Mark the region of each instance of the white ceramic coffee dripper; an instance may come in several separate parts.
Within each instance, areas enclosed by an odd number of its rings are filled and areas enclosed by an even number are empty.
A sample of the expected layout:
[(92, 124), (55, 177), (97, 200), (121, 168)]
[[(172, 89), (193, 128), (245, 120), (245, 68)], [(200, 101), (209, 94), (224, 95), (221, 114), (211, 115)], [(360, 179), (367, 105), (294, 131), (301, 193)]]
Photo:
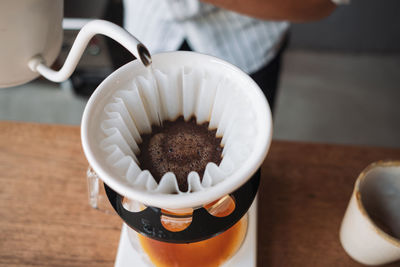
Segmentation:
[(149, 70), (143, 67), (141, 63), (137, 61), (130, 62), (113, 73), (103, 81), (92, 95), (88, 102), (83, 115), (81, 129), (82, 143), (86, 158), (93, 169), (104, 182), (119, 194), (149, 206), (172, 209), (189, 208), (197, 207), (229, 194), (242, 185), (256, 172), (264, 160), (271, 142), (272, 130), (272, 119), (270, 110), (265, 97), (255, 82), (246, 74), (236, 67), (220, 59), (210, 56), (192, 52), (177, 51), (152, 55), (152, 65), (153, 69), (169, 70), (172, 72), (179, 71), (182, 67), (206, 69), (215, 76), (220, 76), (230, 80), (232, 84), (235, 84), (248, 100), (248, 108), (252, 110), (255, 115), (252, 122), (256, 132), (251, 141), (255, 143), (249, 156), (240, 167), (218, 184), (202, 190), (187, 194), (167, 194), (152, 192), (133, 186), (126, 178), (125, 174), (120, 173), (121, 169), (115, 167), (106, 160), (109, 156), (100, 145), (104, 138), (102, 131), (102, 122), (106, 120), (104, 111), (106, 107), (112, 100), (116, 92), (130, 86), (134, 77), (148, 74)]

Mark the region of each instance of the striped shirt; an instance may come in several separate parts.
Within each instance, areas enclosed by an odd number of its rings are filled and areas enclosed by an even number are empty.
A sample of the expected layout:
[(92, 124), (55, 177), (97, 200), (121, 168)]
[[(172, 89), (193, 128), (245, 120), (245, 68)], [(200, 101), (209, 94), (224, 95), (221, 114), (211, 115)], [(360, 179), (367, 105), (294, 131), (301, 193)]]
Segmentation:
[(177, 50), (185, 40), (194, 51), (215, 56), (225, 60), (237, 66), (247, 73), (252, 73), (258, 70), (269, 62), (279, 49), (290, 23), (283, 21), (267, 21), (256, 19), (194, 0), (124, 0), (124, 25), (126, 29), (145, 44), (151, 53)]

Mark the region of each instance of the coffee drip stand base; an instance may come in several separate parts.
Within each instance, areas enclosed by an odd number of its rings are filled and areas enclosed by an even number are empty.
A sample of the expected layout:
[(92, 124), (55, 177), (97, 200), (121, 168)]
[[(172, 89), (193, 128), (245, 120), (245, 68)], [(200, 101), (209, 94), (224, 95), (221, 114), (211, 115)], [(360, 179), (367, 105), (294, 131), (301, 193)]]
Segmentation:
[[(238, 252), (232, 257), (229, 261), (222, 265), (222, 267), (238, 267), (242, 266), (255, 267), (256, 265), (257, 241), (257, 195), (249, 210), (248, 230), (244, 241)], [(127, 227), (125, 222), (122, 227), (119, 245), (115, 262), (115, 267), (129, 267), (133, 266), (138, 267), (148, 267), (149, 265), (142, 260), (142, 258), (136, 250), (132, 246), (129, 240), (128, 235)]]

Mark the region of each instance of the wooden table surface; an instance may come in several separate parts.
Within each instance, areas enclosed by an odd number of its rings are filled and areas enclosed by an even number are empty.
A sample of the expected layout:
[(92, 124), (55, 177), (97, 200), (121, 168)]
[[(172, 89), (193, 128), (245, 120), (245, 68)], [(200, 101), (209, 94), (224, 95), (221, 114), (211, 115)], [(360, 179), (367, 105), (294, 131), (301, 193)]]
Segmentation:
[[(79, 127), (9, 122), (0, 122), (0, 266), (113, 266), (120, 234), (121, 220), (115, 215), (106, 214), (90, 208), (87, 202), (87, 194), (85, 172), (88, 165), (81, 149)], [(400, 159), (400, 149), (330, 145), (291, 142), (273, 141), (271, 149), (262, 169), (262, 179), (259, 196), (258, 266), (360, 266), (346, 255), (339, 243), (338, 234), (341, 220), (352, 191), (354, 182), (359, 173), (371, 162), (383, 159)], [(388, 266), (400, 266), (399, 262)]]

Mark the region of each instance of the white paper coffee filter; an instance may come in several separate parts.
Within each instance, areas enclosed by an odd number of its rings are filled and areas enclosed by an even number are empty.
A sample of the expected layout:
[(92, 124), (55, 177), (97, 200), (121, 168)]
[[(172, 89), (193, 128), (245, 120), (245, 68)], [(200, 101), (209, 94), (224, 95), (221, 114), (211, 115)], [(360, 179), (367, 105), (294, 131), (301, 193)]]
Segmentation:
[[(200, 206), (233, 191), (249, 179), (261, 164), (267, 152), (272, 134), (270, 110), (262, 93), (256, 84), (245, 74), (235, 67), (221, 60), (212, 57), (190, 52), (173, 52), (153, 56), (152, 69), (146, 69), (137, 62), (131, 62), (109, 76), (99, 87), (88, 102), (82, 122), (82, 138), (84, 150), (90, 164), (102, 180), (119, 193), (148, 205), (166, 208), (180, 208)], [(142, 134), (150, 133), (152, 125), (161, 125), (163, 121), (176, 119), (182, 115), (187, 120), (194, 116), (199, 124), (209, 122), (209, 129), (217, 129), (217, 136), (222, 137), (223, 157), (218, 167), (214, 162), (207, 164), (202, 180), (197, 172), (191, 172), (188, 176), (188, 192), (181, 192), (174, 173), (169, 172), (163, 175), (158, 184), (148, 170), (142, 170), (137, 159)]]

